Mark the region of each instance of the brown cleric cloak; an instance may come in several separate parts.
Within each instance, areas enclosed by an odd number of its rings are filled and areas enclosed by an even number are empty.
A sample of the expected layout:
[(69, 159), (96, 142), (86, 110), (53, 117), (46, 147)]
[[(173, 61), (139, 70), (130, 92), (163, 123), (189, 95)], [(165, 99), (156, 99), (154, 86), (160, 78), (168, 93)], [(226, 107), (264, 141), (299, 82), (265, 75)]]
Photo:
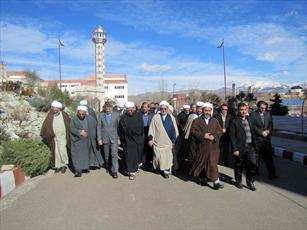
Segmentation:
[[(55, 166), (55, 142), (54, 140), (55, 134), (53, 130), (53, 116), (54, 116), (52, 111), (49, 111), (44, 121), (41, 129), (40, 136), (42, 137), (42, 141), (48, 146), (51, 152), (50, 164), (51, 168)], [(66, 139), (67, 146), (66, 144), (68, 156), (69, 154), (70, 156), (70, 119), (69, 115), (65, 112), (61, 111), (64, 120), (66, 131)]]
[[(219, 149), (219, 140), (222, 134), (222, 129), (219, 124), (219, 123), (216, 119), (211, 117), (207, 126), (203, 116), (201, 116), (194, 120), (192, 124), (190, 134), (193, 138), (195, 155), (193, 157), (192, 162), (192, 166), (190, 172), (191, 175), (199, 177), (206, 177), (210, 181), (214, 181), (218, 179), (218, 173)], [(209, 133), (213, 135), (214, 139), (213, 141), (204, 139), (205, 133)]]

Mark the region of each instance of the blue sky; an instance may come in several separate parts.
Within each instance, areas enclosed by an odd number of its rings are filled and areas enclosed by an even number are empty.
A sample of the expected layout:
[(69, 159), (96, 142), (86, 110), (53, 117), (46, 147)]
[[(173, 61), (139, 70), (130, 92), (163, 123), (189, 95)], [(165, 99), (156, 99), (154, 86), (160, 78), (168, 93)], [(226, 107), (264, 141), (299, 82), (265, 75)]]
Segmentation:
[(58, 79), (58, 37), (64, 44), (62, 51), (62, 79), (81, 78), (94, 72), (94, 48), (90, 35), (99, 24), (107, 33), (105, 61), (106, 73), (127, 74), (129, 83), (129, 94), (133, 95), (148, 91), (159, 91), (162, 84), (167, 90), (172, 91), (173, 84), (176, 83), (175, 90), (190, 89), (217, 89), (223, 87), (223, 68), (222, 49), (217, 48), (223, 38), (225, 42), (226, 66), (228, 87), (234, 82), (238, 84), (253, 84), (258, 81), (289, 84), (307, 82), (307, 48), (306, 44), (307, 20), (307, 0), (226, 1), (166, 0), (161, 1), (139, 0), (130, 1), (94, 0), (22, 0), (0, 0), (1, 35), (1, 60), (5, 62), (9, 71), (26, 70), (36, 70), (43, 79)]

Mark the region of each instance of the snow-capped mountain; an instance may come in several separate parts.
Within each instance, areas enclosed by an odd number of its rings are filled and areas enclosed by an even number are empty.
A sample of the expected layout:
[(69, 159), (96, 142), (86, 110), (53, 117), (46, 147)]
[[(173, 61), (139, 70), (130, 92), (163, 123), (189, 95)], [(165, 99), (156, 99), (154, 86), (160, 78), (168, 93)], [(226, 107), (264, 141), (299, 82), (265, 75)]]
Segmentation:
[(301, 85), (300, 83), (294, 84), (286, 84), (278, 82), (267, 80), (269, 81), (256, 81), (248, 83), (246, 83), (242, 85), (237, 87), (240, 90), (246, 90), (250, 87), (252, 88), (252, 92), (273, 92), (271, 91), (280, 92), (286, 92), (294, 85)]

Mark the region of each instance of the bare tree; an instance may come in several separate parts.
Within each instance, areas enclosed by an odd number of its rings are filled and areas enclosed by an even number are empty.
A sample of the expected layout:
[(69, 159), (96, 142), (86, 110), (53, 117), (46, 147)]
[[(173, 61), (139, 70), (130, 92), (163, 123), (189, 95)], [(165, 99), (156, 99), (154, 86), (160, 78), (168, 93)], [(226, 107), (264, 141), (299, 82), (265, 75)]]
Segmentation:
[(37, 83), (43, 80), (40, 78), (35, 70), (31, 71), (32, 70), (26, 70), (25, 72), (24, 70), (26, 78), (29, 86), (32, 87), (34, 87), (36, 84)]

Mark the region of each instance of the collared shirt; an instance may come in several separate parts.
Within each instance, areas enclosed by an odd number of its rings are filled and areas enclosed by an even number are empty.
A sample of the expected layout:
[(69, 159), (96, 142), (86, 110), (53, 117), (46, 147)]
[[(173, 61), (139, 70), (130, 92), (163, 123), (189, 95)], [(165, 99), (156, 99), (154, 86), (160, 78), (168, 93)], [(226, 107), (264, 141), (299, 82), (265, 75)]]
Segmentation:
[(168, 114), (164, 115), (161, 115), (163, 120), (164, 122), (165, 120), (165, 119), (167, 115)]
[(259, 112), (261, 120), (264, 126), (264, 113)]
[(209, 118), (204, 117), (204, 120), (208, 126), (210, 120), (210, 116)]
[(110, 125), (112, 122), (112, 114), (111, 113), (109, 114), (105, 114), (105, 118), (108, 124)]
[(225, 129), (226, 127), (226, 118), (227, 114), (225, 115), (224, 116), (221, 112), (222, 124), (223, 122), (222, 128)]
[(143, 125), (144, 127), (148, 127), (149, 126), (148, 121), (149, 123), (149, 117), (148, 113), (143, 113), (142, 118), (143, 116)]

